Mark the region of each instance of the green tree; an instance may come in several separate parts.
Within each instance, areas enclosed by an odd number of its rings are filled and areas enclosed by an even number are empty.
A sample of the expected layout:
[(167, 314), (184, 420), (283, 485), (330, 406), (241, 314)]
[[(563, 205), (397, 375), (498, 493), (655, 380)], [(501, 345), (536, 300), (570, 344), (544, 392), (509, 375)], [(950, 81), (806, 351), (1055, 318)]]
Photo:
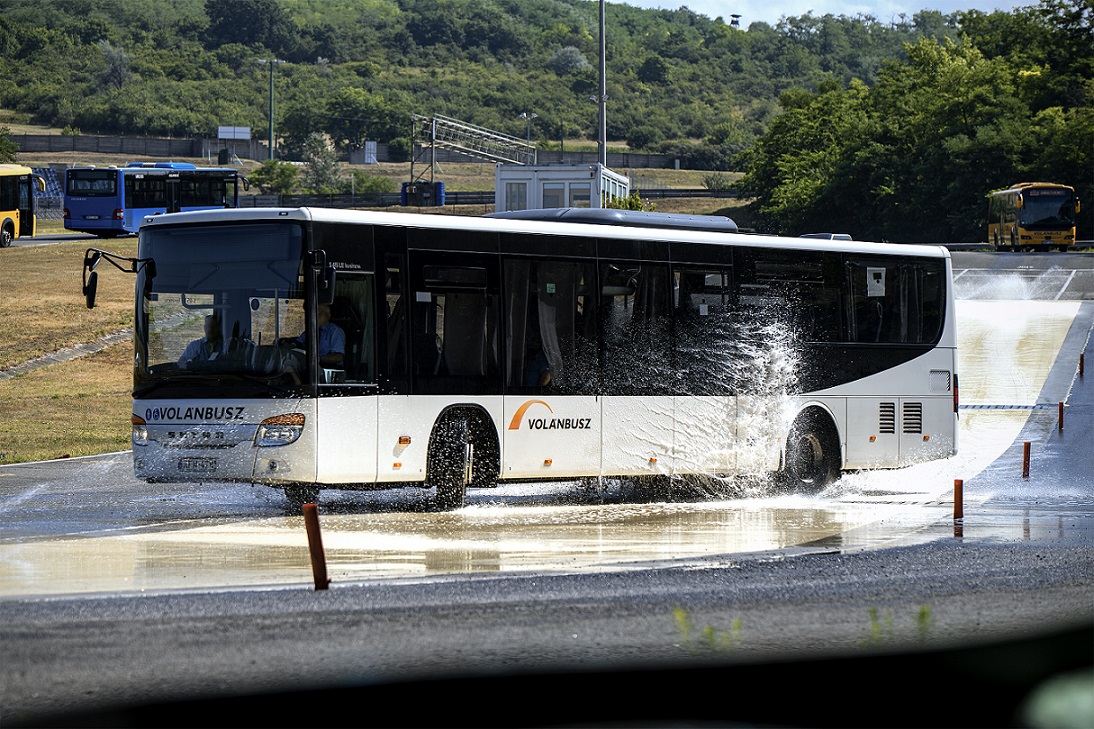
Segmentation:
[(100, 83), (105, 86), (120, 87), (131, 77), (132, 73), (129, 68), (131, 57), (120, 48), (115, 47), (108, 41), (102, 40), (97, 43), (107, 68), (99, 76)]
[(279, 160), (267, 160), (249, 176), (250, 181), (257, 186), (263, 194), (289, 194), (295, 191), (299, 182), (300, 172), (298, 166)]
[(559, 75), (567, 75), (591, 68), (591, 65), (579, 49), (573, 46), (567, 46), (556, 51), (547, 62), (547, 67)]
[(0, 163), (15, 163), (18, 146), (12, 141), (10, 128), (6, 126), (0, 126)]
[(322, 194), (337, 192), (340, 186), (340, 165), (335, 152), (329, 140), (324, 134), (316, 132), (310, 135), (305, 142), (303, 152), (304, 170), (303, 181), (306, 188), (313, 192)]
[(261, 46), (281, 56), (288, 56), (292, 60), (300, 60), (294, 57), (299, 46), (297, 29), (282, 4), (274, 0), (205, 0), (205, 12), (209, 19), (209, 24), (207, 37), (211, 48), (233, 43), (249, 46)]
[(396, 182), (389, 177), (373, 174), (359, 170), (354, 170), (349, 178), (343, 182), (341, 191), (345, 193), (365, 194), (370, 193), (388, 193), (395, 192), (397, 188)]
[(346, 87), (337, 91), (326, 105), (325, 130), (340, 148), (351, 150), (363, 148), (365, 140), (388, 141), (403, 131), (407, 114), (388, 102), (380, 95), (371, 93), (359, 88)]

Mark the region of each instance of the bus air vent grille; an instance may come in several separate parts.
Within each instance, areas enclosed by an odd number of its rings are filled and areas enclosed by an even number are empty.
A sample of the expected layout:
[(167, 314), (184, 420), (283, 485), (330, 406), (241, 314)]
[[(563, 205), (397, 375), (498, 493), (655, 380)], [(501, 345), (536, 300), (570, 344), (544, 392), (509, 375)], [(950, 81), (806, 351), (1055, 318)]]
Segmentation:
[(903, 407), (903, 418), (902, 425), (903, 433), (922, 433), (922, 403), (905, 403)]
[(896, 418), (895, 411), (896, 410), (895, 403), (889, 402), (884, 402), (879, 404), (879, 432), (892, 434), (895, 433), (895, 422)]

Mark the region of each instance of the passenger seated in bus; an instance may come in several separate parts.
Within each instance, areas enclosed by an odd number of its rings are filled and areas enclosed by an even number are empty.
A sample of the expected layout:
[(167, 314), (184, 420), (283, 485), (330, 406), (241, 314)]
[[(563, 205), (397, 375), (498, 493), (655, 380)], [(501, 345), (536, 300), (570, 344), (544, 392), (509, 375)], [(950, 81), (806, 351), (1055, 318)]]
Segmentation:
[[(317, 311), (317, 323), (319, 327), (318, 338), (318, 356), (320, 365), (329, 368), (336, 368), (343, 366), (346, 339), (345, 334), (341, 327), (331, 321), (332, 307), (327, 304), (319, 304)], [(305, 348), (305, 332), (290, 342), (296, 347)]]
[(549, 361), (546, 354), (540, 345), (537, 343), (530, 355), (526, 364), (524, 385), (527, 387), (537, 387), (544, 388), (550, 386), (552, 374)]
[(184, 369), (192, 362), (206, 362), (214, 359), (225, 350), (222, 334), (220, 318), (215, 314), (205, 316), (204, 327), (205, 336), (190, 342), (183, 352), (177, 363), (179, 367)]

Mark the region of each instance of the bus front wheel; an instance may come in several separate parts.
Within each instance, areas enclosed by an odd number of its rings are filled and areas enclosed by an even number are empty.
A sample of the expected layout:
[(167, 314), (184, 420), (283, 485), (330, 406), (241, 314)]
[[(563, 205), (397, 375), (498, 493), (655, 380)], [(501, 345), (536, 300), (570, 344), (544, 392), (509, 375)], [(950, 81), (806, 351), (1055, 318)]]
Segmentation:
[(792, 490), (802, 492), (817, 492), (838, 478), (840, 469), (840, 458), (838, 438), (835, 428), (828, 416), (815, 409), (802, 414), (794, 424), (787, 439), (782, 480)]
[(0, 229), (0, 248), (6, 248), (10, 246), (14, 238), (14, 233), (12, 227), (9, 225), (5, 225), (1, 231)]
[(452, 416), (445, 419), (435, 427), (431, 439), (427, 467), (428, 479), (436, 491), (435, 501), (438, 508), (446, 511), (460, 508), (464, 505), (468, 486), (471, 481), (474, 466), (475, 446), (472, 436), (471, 424), (466, 416)]
[(299, 514), (303, 512), (303, 505), (307, 503), (317, 503), (319, 496), (319, 488), (312, 484), (296, 484), (284, 487), (284, 491), (288, 504), (289, 511), (294, 514)]

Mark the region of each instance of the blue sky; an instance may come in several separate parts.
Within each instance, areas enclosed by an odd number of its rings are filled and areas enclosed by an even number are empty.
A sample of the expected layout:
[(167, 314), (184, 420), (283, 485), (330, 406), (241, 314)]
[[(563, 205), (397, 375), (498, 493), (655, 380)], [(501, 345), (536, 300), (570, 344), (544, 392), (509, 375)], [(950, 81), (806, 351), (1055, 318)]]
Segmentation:
[(869, 14), (884, 22), (898, 19), (902, 13), (910, 17), (921, 10), (937, 10), (945, 14), (960, 10), (976, 9), (986, 12), (997, 10), (1009, 11), (1013, 8), (1037, 4), (1036, 0), (777, 0), (773, 2), (769, 0), (691, 0), (687, 2), (673, 2), (669, 0), (624, 0), (628, 5), (650, 8), (673, 8), (685, 6), (698, 13), (712, 18), (722, 16), (728, 23), (730, 14), (737, 13), (741, 15), (741, 26), (746, 29), (749, 23), (761, 21), (774, 25), (782, 16), (799, 16), (811, 12), (818, 17), (827, 14), (854, 16), (860, 14)]

